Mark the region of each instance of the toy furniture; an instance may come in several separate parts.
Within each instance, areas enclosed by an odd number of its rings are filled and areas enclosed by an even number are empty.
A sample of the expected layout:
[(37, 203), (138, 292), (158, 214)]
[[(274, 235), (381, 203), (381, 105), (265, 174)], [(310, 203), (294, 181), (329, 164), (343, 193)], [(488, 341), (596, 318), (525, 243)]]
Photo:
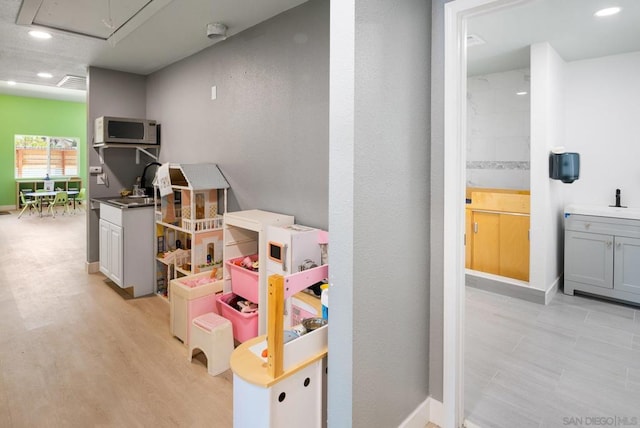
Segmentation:
[[(156, 205), (155, 217), (156, 223), (155, 231), (156, 257), (155, 281), (156, 293), (166, 297), (168, 293), (167, 289), (171, 280), (178, 277), (219, 269), (218, 279), (222, 280), (223, 229), (223, 215), (227, 207), (227, 191), (230, 186), (216, 164), (169, 164), (169, 174), (172, 192), (162, 197)], [(178, 249), (185, 250), (180, 257), (164, 258), (166, 252), (174, 252)], [(223, 203), (219, 206), (219, 198)], [(154, 182), (157, 190), (158, 183)], [(156, 189), (155, 196), (159, 195)]]
[(171, 280), (169, 287), (170, 319), (170, 330), (173, 335), (182, 341), (185, 346), (189, 346), (190, 342), (190, 329), (193, 319), (210, 312), (218, 313), (216, 299), (216, 293), (222, 292), (222, 282), (211, 277), (211, 272), (207, 271), (201, 273), (187, 276)]
[[(254, 338), (238, 346), (231, 356), (231, 368), (233, 372), (234, 396), (234, 428), (244, 428), (292, 426), (321, 428), (326, 426), (326, 364), (328, 329), (326, 325), (292, 340), (284, 344), (284, 301), (288, 298), (311, 285), (328, 277), (328, 264), (317, 267), (284, 277), (280, 275), (271, 275), (268, 279), (268, 328), (267, 335)], [(265, 349), (267, 357), (262, 356)]]
[(189, 351), (188, 356), (188, 361), (191, 362), (194, 350), (198, 349), (206, 355), (207, 359), (207, 368), (210, 375), (215, 376), (229, 369), (229, 364), (231, 353), (233, 352), (234, 346), (232, 331), (232, 326), (230, 321), (214, 313), (210, 312), (202, 315), (193, 319), (191, 326)]
[[(266, 333), (267, 288), (267, 243), (266, 234), (268, 226), (275, 225), (290, 225), (294, 223), (294, 216), (269, 212), (257, 209), (224, 213), (224, 293), (231, 292), (259, 305), (257, 327), (249, 337), (253, 337)], [(259, 264), (259, 270), (252, 280), (247, 276), (237, 276), (243, 271), (234, 269), (228, 262), (241, 258), (255, 256)], [(238, 317), (231, 322), (242, 321), (254, 322)], [(236, 340), (243, 341), (244, 338), (236, 338)], [(246, 326), (242, 325), (242, 330)]]

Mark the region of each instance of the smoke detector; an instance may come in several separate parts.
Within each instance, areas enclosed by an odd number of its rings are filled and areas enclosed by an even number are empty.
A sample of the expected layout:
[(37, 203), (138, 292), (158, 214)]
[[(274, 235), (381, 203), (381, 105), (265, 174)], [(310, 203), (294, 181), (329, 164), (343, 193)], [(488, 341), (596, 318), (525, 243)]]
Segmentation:
[(225, 40), (227, 36), (227, 32), (228, 28), (225, 24), (221, 23), (209, 23), (207, 26), (206, 33), (208, 38), (213, 39), (221, 40)]

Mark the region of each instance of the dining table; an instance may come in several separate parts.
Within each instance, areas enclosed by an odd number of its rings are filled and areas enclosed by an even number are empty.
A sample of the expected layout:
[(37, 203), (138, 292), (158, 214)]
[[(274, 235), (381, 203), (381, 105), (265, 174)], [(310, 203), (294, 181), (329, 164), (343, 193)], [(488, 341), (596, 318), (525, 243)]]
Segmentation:
[(76, 207), (76, 197), (80, 191), (76, 190), (66, 190), (68, 191), (60, 190), (55, 190), (53, 191), (48, 191), (28, 192), (24, 192), (24, 197), (32, 197), (41, 202), (38, 204), (40, 217), (42, 214), (42, 199), (48, 197), (54, 197), (55, 199), (56, 194), (62, 192), (66, 192), (70, 199), (73, 203), (74, 212)]

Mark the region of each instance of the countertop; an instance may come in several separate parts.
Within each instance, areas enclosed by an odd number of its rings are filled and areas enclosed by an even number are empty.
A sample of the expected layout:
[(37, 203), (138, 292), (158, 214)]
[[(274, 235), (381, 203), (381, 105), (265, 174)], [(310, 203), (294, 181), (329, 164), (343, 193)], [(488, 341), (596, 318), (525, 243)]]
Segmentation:
[(112, 197), (107, 197), (91, 198), (92, 202), (100, 203), (104, 203), (114, 207), (122, 209), (126, 209), (148, 207), (154, 207), (154, 202), (153, 198), (131, 198), (129, 197), (123, 198), (119, 196), (114, 196)]
[(584, 215), (627, 219), (640, 220), (640, 209), (636, 208), (631, 208), (613, 207), (602, 205), (581, 205), (573, 204), (565, 207), (565, 218), (567, 214)]

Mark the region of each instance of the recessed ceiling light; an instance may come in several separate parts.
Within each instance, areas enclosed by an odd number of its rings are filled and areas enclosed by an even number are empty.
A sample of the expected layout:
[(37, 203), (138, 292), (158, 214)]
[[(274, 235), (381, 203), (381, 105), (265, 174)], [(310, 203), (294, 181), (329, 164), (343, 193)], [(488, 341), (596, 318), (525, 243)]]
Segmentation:
[(620, 12), (622, 8), (618, 7), (608, 7), (610, 8), (606, 8), (596, 11), (593, 16), (602, 17), (614, 15)]
[(516, 93), (516, 95), (523, 96), (523, 95), (527, 95), (529, 93), (526, 91), (520, 91)]
[(36, 75), (39, 77), (48, 79), (53, 77), (51, 73), (43, 72), (41, 72)]
[(44, 31), (36, 30), (31, 30), (28, 34), (35, 38), (42, 39), (49, 39), (53, 36), (49, 33)]
[(14, 81), (9, 80), (11, 81), (7, 81), (7, 84), (11, 86), (17, 85), (16, 84), (16, 82)]

